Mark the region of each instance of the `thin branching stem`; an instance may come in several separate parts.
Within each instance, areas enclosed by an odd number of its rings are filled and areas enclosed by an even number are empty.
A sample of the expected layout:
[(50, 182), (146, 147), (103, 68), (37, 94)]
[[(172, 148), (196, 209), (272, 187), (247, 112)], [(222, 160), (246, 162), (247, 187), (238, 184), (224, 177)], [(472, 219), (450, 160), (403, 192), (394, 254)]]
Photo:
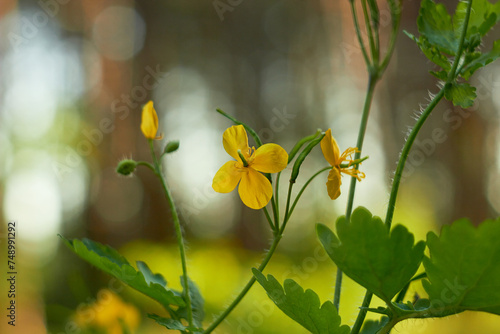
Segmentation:
[(153, 144), (153, 140), (148, 139), (154, 164), (155, 173), (160, 180), (165, 196), (170, 207), (175, 229), (177, 241), (180, 253), (183, 276), (182, 276), (184, 288), (183, 292), (187, 308), (187, 320), (190, 328), (194, 328), (191, 297), (189, 290), (189, 281), (187, 269), (186, 252), (179, 218), (175, 204), (172, 196), (166, 182), (161, 170), (161, 165), (154, 150)]
[(355, 6), (354, 0), (349, 0), (350, 5), (356, 33), (357, 37), (366, 65), (369, 67), (372, 65), (370, 59), (366, 50), (362, 36), (356, 9)]
[[(271, 245), (265, 256), (264, 260), (261, 263), (258, 268), (259, 271), (263, 271), (271, 259), (283, 235), (285, 228), (293, 210), (294, 204), (290, 210), (291, 195), (292, 195), (293, 182), (289, 182), (289, 186), (287, 200), (287, 206), (283, 220), (283, 223), (277, 232), (275, 231), (273, 240)], [(252, 276), (244, 287), (233, 301), (217, 318), (208, 328), (203, 331), (203, 334), (207, 334), (210, 333), (226, 318), (245, 296), (256, 281), (255, 277), (252, 274)], [(302, 188), (298, 195), (299, 198), (300, 196), (314, 178), (327, 169), (323, 169), (311, 176), (311, 177)], [(270, 216), (268, 212), (266, 216)]]

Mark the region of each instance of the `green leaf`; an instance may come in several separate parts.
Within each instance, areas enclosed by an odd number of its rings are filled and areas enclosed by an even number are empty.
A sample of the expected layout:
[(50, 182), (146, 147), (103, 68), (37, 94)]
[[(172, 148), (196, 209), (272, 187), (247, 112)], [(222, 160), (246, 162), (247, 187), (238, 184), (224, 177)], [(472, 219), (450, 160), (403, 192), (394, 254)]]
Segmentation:
[(352, 214), (350, 223), (343, 215), (336, 222), (338, 238), (327, 226), (317, 224), (317, 233), (320, 240), (327, 253), (341, 270), (349, 277), (375, 294), (389, 304), (391, 300), (410, 280), (417, 270), (422, 260), (425, 243), (421, 241), (414, 245), (414, 236), (402, 225), (395, 226), (390, 234), (387, 228), (379, 217), (374, 217), (366, 208), (358, 207)]
[(181, 321), (172, 319), (173, 318), (167, 318), (159, 316), (155, 314), (148, 314), (148, 317), (156, 321), (158, 324), (163, 326), (167, 328), (167, 329), (184, 331), (188, 328), (182, 324)]
[[(492, 4), (487, 0), (473, 0), (466, 37), (468, 40), (473, 34), (478, 33), (482, 36), (486, 35), (496, 23), (500, 17), (500, 4)], [(454, 26), (457, 27), (461, 27), (465, 19), (467, 6), (467, 2), (463, 1), (458, 3), (453, 20)]]
[(468, 219), (462, 219), (455, 222), (450, 226), (444, 226), (439, 237), (431, 231), (427, 236), (427, 243), (430, 253), (430, 257), (425, 257), (423, 262), (429, 279), (421, 281), (429, 296), (433, 316), (445, 316), (468, 310), (482, 311), (500, 315), (500, 218), (495, 220), (487, 220), (475, 228)]
[(252, 271), (257, 280), (263, 287), (266, 291), (269, 297), (285, 314), (308, 330), (314, 334), (347, 334), (351, 331), (348, 325), (341, 325), (341, 319), (335, 307), (330, 300), (321, 305), (318, 295), (313, 291), (309, 289), (304, 292), (303, 288), (294, 281), (290, 279), (285, 280), (284, 287), (271, 275), (265, 276), (258, 270), (253, 267)]
[(437, 78), (442, 80), (446, 81), (448, 77), (448, 72), (444, 71), (430, 71), (431, 74)]
[(406, 31), (403, 32), (408, 36), (417, 43), (417, 45), (427, 58), (437, 65), (444, 69), (447, 73), (451, 68), (451, 64), (447, 57), (440, 52), (435, 46), (431, 45), (425, 37), (421, 36), (418, 38), (412, 34)]
[(363, 324), (363, 326), (360, 332), (360, 334), (377, 334), (380, 329), (388, 323), (389, 318), (384, 316), (379, 320), (366, 320)]
[(463, 108), (467, 108), (472, 106), (476, 97), (477, 97), (476, 92), (475, 94), (476, 88), (466, 83), (458, 83), (454, 82), (454, 83), (445, 85), (445, 98), (450, 101), (452, 101), (455, 106), (459, 106)]
[(137, 266), (139, 270), (144, 276), (145, 279), (148, 284), (155, 283), (159, 284), (164, 287), (166, 287), (167, 283), (165, 279), (160, 273), (155, 274), (154, 275), (146, 263), (142, 261), (136, 261)]
[(500, 57), (500, 39), (494, 42), (492, 50), (487, 53), (480, 54), (468, 63), (461, 72), (460, 74), (464, 79), (468, 80), (473, 73), (478, 69), (485, 66)]
[[(202, 326), (202, 323), (205, 316), (204, 307), (204, 300), (198, 287), (192, 280), (188, 278), (189, 292), (191, 299), (192, 313), (195, 326), (200, 327)], [(178, 316), (187, 320), (187, 305), (186, 307), (182, 307), (177, 310), (176, 313)], [(184, 280), (182, 275), (181, 278), (181, 284), (185, 290), (185, 285)]]
[[(467, 10), (467, 1), (462, 1), (458, 3), (455, 14), (451, 17), (443, 4), (437, 4), (431, 0), (423, 0), (421, 4), (420, 13), (417, 21), (420, 34), (418, 38), (408, 33), (406, 34), (415, 41), (426, 57), (446, 71), (450, 72), (451, 64), (446, 55), (456, 56)], [(487, 0), (473, 0), (467, 32), (464, 42), (464, 58), (461, 62), (463, 68), (460, 73), (464, 79), (468, 80), (474, 71), (497, 59), (500, 55), (500, 46), (496, 42), (491, 51), (481, 56), (476, 50), (481, 44), (482, 37), (486, 35), (500, 19), (500, 1), (493, 5)]]
[(85, 238), (81, 240), (75, 239), (69, 240), (60, 235), (61, 238), (68, 247), (80, 257), (96, 267), (120, 280), (131, 287), (150, 297), (166, 307), (173, 305), (181, 307), (186, 305), (179, 292), (166, 288), (166, 282), (160, 274), (153, 275), (146, 265), (139, 265), (140, 271), (138, 271), (130, 265), (128, 261), (113, 248)]
[(422, 0), (420, 11), (417, 21), (418, 29), (421, 35), (427, 39), (431, 45), (435, 46), (440, 51), (453, 56), (457, 53), (459, 43), (454, 31), (451, 17), (447, 11), (446, 7), (442, 4), (437, 4), (430, 0)]

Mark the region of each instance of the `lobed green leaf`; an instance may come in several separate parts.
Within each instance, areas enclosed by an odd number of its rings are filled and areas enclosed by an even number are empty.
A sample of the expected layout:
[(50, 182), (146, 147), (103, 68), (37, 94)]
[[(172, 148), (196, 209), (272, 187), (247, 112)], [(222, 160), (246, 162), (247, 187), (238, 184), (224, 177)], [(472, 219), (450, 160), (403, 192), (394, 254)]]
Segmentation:
[(417, 45), (427, 58), (437, 65), (444, 69), (447, 76), (447, 72), (451, 70), (451, 64), (448, 58), (438, 50), (435, 46), (431, 45), (427, 39), (422, 35), (418, 38), (412, 34), (406, 31), (404, 31), (406, 35), (416, 42)]
[(452, 22), (452, 18), (447, 11), (446, 7), (442, 4), (437, 4), (430, 0), (422, 0), (418, 19), (417, 20), (418, 29), (421, 35), (425, 37), (431, 45), (435, 46), (438, 50), (452, 56), (456, 55), (458, 50), (458, 43)]
[(258, 270), (253, 267), (252, 271), (257, 280), (266, 291), (269, 297), (285, 314), (308, 330), (314, 334), (347, 334), (351, 331), (348, 325), (341, 325), (341, 319), (335, 307), (331, 301), (327, 301), (321, 305), (318, 295), (313, 291), (309, 289), (304, 292), (303, 288), (294, 281), (290, 279), (285, 280), (283, 287), (271, 274), (266, 277)]
[[(487, 0), (473, 0), (469, 21), (469, 27), (466, 36), (466, 40), (476, 33), (480, 33), (480, 36), (484, 36), (490, 31), (500, 18), (500, 3), (492, 4)], [(458, 3), (453, 20), (453, 25), (456, 27), (461, 27), (465, 19), (467, 4), (464, 0)]]
[(431, 232), (427, 235), (427, 243), (430, 253), (430, 257), (424, 257), (423, 262), (429, 279), (423, 281), (423, 285), (429, 296), (432, 314), (439, 317), (462, 312), (466, 310), (482, 311), (500, 315), (500, 218), (495, 220), (487, 220), (475, 228), (468, 219), (462, 219), (455, 222), (450, 226), (443, 227), (440, 237)]
[(350, 222), (343, 216), (338, 219), (336, 224), (338, 237), (327, 227), (321, 224), (317, 224), (317, 233), (321, 243), (330, 257), (345, 274), (389, 304), (391, 300), (411, 279), (417, 270), (422, 260), (425, 243), (421, 241), (414, 245), (414, 236), (403, 225), (397, 225), (390, 233), (380, 218), (373, 216), (366, 208), (358, 207), (352, 214)]
[(456, 106), (458, 105), (463, 108), (467, 108), (472, 106), (476, 97), (477, 97), (476, 92), (475, 94), (476, 88), (466, 83), (458, 83), (454, 82), (454, 83), (445, 85), (445, 98), (450, 101)]
[[(450, 72), (452, 58), (457, 55), (459, 43), (462, 33), (468, 5), (467, 1), (460, 1), (452, 18), (443, 4), (438, 4), (431, 0), (422, 0), (417, 25), (421, 36), (417, 37), (406, 32), (409, 37), (415, 41), (427, 58), (440, 67), (445, 71), (430, 72), (434, 75), (439, 74), (438, 78), (444, 80), (444, 73)], [(493, 4), (486, 0), (473, 0), (467, 30), (463, 47), (464, 52), (460, 64), (461, 68), (458, 73), (466, 80), (479, 68), (485, 66), (500, 57), (500, 44), (496, 42), (490, 52), (483, 54), (477, 50), (480, 46), (483, 38), (494, 26), (500, 19), (500, 2)], [(470, 104), (469, 99), (456, 105)]]
[(468, 62), (468, 63), (463, 69), (460, 74), (464, 79), (468, 80), (473, 73), (478, 69), (487, 65), (495, 60), (500, 57), (500, 40), (494, 41), (494, 43), (491, 51), (483, 54), (479, 54)]

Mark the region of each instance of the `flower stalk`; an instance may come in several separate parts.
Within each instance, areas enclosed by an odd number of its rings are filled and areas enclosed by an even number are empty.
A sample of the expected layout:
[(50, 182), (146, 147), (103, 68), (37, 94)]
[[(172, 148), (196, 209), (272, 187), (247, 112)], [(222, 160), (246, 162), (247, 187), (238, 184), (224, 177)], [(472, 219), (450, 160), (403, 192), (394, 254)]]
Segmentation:
[(185, 246), (178, 214), (173, 198), (161, 170), (161, 165), (154, 150), (152, 138), (148, 140), (153, 160), (153, 166), (155, 171), (155, 175), (159, 178), (166, 198), (171, 210), (172, 217), (176, 234), (177, 243), (179, 248), (182, 270), (183, 274), (182, 278), (184, 287), (183, 293), (187, 306), (187, 320), (190, 328), (194, 328), (193, 320), (193, 316), (191, 296), (189, 290), (189, 283), (187, 266)]
[[(358, 160), (361, 156), (369, 115), (376, 85), (387, 67), (394, 51), (396, 38), (399, 30), (401, 15), (401, 6), (397, 4), (394, 0), (389, 0), (392, 24), (392, 28), (388, 48), (382, 60), (380, 62), (380, 50), (378, 17), (371, 17), (379, 15), (378, 8), (370, 8), (370, 12), (366, 10), (366, 3), (363, 1), (363, 12), (368, 32), (369, 44), (372, 57), (370, 58), (367, 52), (364, 44), (355, 6), (354, 0), (350, 0), (351, 11), (354, 21), (354, 25), (356, 33), (368, 71), (368, 83), (363, 110), (361, 118), (356, 147), (359, 151), (355, 153), (354, 160)], [(371, 300), (371, 293), (367, 291), (362, 307), (350, 334), (358, 334), (367, 311), (363, 311), (363, 307), (368, 307)], [(356, 188), (356, 181), (353, 177), (350, 184), (345, 216), (349, 220), (352, 213), (354, 201), (354, 196)], [(339, 310), (342, 281), (342, 271), (338, 268), (337, 271), (333, 305)], [(355, 163), (354, 168), (359, 167)], [(371, 25), (372, 21), (376, 24)]]

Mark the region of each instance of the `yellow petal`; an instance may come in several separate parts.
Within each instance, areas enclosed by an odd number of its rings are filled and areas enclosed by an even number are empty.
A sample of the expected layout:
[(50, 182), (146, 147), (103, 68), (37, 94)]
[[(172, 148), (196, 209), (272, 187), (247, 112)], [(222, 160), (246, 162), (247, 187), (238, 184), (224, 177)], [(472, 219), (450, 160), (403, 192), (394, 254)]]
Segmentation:
[(258, 148), (255, 152), (253, 157), (253, 161), (250, 163), (251, 167), (258, 171), (266, 173), (276, 173), (281, 171), (286, 168), (288, 161), (288, 155), (286, 151), (280, 146), (276, 144), (264, 144)]
[(234, 190), (241, 178), (244, 173), (236, 168), (237, 161), (228, 161), (220, 168), (214, 177), (212, 186), (215, 191), (221, 193), (228, 193)]
[(258, 172), (251, 168), (246, 168), (247, 172), (243, 173), (240, 184), (238, 190), (241, 199), (245, 205), (253, 209), (260, 209), (267, 205), (270, 200), (272, 196), (272, 186), (269, 180), (262, 174)]
[(158, 119), (157, 114), (153, 106), (153, 102), (149, 101), (143, 108), (142, 112), (142, 116), (141, 129), (145, 137), (149, 139), (155, 139), (158, 128)]
[(335, 166), (339, 164), (338, 160), (340, 156), (340, 151), (337, 143), (331, 134), (331, 129), (328, 129), (325, 134), (325, 135), (320, 144), (324, 156), (326, 160), (331, 166)]
[(242, 150), (241, 151), (246, 158), (249, 154), (248, 137), (243, 125), (237, 125), (229, 128), (224, 132), (223, 137), (223, 144), (224, 148), (228, 154), (238, 161), (241, 161), (238, 154), (238, 150)]
[(327, 189), (328, 194), (332, 200), (334, 200), (339, 197), (341, 193), (340, 189), (341, 183), (341, 176), (340, 172), (338, 168), (334, 167), (329, 173), (328, 178), (326, 183)]

